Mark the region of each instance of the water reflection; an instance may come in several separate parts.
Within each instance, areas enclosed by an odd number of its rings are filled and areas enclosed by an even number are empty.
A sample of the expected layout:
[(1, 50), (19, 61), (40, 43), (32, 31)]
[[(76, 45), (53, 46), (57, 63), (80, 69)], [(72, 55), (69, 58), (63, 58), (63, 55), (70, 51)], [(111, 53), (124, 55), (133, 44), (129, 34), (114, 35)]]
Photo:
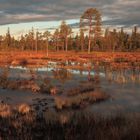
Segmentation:
[[(131, 110), (135, 111), (139, 111), (140, 103), (139, 104), (140, 96), (139, 92), (140, 74), (140, 70), (139, 68), (137, 69), (133, 67), (127, 68), (123, 68), (121, 67), (115, 68), (109, 65), (90, 62), (82, 63), (84, 62), (74, 62), (70, 61), (62, 62), (53, 62), (49, 61), (47, 66), (37, 68), (34, 66), (33, 68), (27, 67), (23, 67), (19, 66), (15, 67), (10, 66), (10, 71), (11, 75), (10, 76), (15, 78), (20, 72), (20, 76), (19, 78), (27, 77), (27, 78), (31, 77), (31, 73), (34, 74), (34, 73), (41, 76), (40, 80), (45, 78), (45, 76), (53, 79), (49, 79), (55, 82), (52, 84), (60, 84), (62, 89), (63, 89), (63, 84), (66, 89), (71, 89), (71, 88), (91, 83), (94, 87), (96, 83), (92, 82), (95, 78), (100, 80), (101, 81), (99, 84), (102, 90), (111, 95), (112, 99), (111, 101), (104, 102), (99, 104), (93, 105), (91, 109), (96, 112), (105, 112), (107, 113), (111, 111), (114, 113), (114, 111), (118, 110), (119, 111)], [(62, 122), (64, 122), (68, 119), (64, 116), (61, 116)], [(39, 77), (37, 77), (37, 81), (39, 81)]]
[(108, 68), (108, 69), (105, 70), (105, 78), (110, 82), (116, 82), (120, 84), (133, 83), (140, 83), (140, 72), (138, 70), (132, 69), (131, 70), (125, 69), (121, 69), (114, 71), (113, 70)]
[(71, 79), (72, 77), (71, 71), (70, 73), (67, 69), (53, 69), (52, 71), (54, 78), (58, 80), (63, 83), (66, 81)]
[[(64, 82), (71, 79), (72, 78), (72, 74), (75, 74), (83, 76), (87, 76), (87, 79), (92, 79), (93, 76), (97, 76), (102, 77), (106, 79), (110, 82), (115, 82), (120, 84), (133, 83), (140, 83), (140, 71), (139, 69), (131, 68), (128, 69), (120, 68), (115, 69), (108, 65), (98, 64), (100, 63), (87, 62), (89, 63), (68, 61), (62, 62), (55, 62), (49, 61), (47, 66), (38, 68), (32, 68), (33, 69), (36, 71), (41, 72), (50, 72), (54, 77), (54, 78), (59, 80), (62, 82)], [(30, 70), (31, 68), (30, 68), (19, 66), (15, 66), (17, 67), (10, 66), (11, 69), (15, 69)]]

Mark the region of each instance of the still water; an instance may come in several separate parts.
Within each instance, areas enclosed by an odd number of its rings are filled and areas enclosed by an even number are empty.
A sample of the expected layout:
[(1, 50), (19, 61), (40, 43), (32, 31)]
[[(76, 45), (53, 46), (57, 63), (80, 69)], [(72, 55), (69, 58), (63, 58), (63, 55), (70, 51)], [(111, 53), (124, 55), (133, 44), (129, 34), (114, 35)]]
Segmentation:
[[(47, 66), (43, 67), (35, 68), (29, 68), (25, 67), (17, 66), (16, 67), (10, 66), (9, 73), (9, 78), (12, 79), (28, 79), (32, 78), (30, 72), (33, 71), (38, 77), (43, 78), (45, 77), (50, 79), (53, 82), (51, 83), (60, 86), (64, 90), (72, 88), (79, 86), (79, 83), (84, 82), (88, 82), (89, 78), (91, 78), (91, 80), (94, 75), (98, 75), (100, 78), (100, 82), (97, 87), (101, 89), (100, 90), (104, 91), (112, 97), (109, 100), (91, 105), (86, 108), (86, 110), (88, 110), (101, 114), (113, 114), (125, 112), (127, 113), (132, 112), (136, 112), (134, 113), (140, 112), (140, 73), (139, 69), (121, 69), (113, 70), (109, 67), (103, 66), (95, 66), (95, 65), (91, 63), (87, 64), (82, 64), (71, 62), (66, 62), (66, 63), (62, 65), (61, 63), (53, 62), (49, 62)], [(34, 98), (51, 98), (50, 96), (42, 94), (34, 94), (28, 91), (29, 92), (22, 91), (18, 91), (2, 90), (1, 88), (0, 93), (0, 98), (4, 100), (5, 99), (6, 101), (7, 97), (12, 100), (8, 102), (11, 103), (16, 103), (14, 104), (23, 103), (27, 103), (31, 104)], [(76, 66), (81, 66), (80, 69)]]

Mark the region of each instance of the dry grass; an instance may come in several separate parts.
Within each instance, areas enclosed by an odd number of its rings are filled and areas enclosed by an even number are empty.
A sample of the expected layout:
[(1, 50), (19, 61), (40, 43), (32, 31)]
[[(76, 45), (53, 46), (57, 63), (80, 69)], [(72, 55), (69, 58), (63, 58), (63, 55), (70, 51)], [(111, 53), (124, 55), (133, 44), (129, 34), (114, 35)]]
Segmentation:
[(64, 68), (60, 69), (57, 69), (52, 71), (53, 73), (54, 78), (58, 80), (63, 83), (66, 81), (71, 79), (72, 78), (72, 74), (66, 69), (62, 69)]
[[(84, 108), (90, 104), (98, 102), (104, 100), (106, 100), (110, 97), (106, 94), (101, 92), (97, 92), (93, 89), (89, 87), (85, 89), (74, 89), (70, 90), (66, 97), (58, 96), (55, 98), (56, 108), (61, 110), (56, 113), (46, 112), (45, 115), (40, 114), (38, 116), (36, 112), (32, 112), (30, 106), (24, 104), (13, 110), (9, 105), (3, 104), (0, 105), (0, 139), (22, 140), (23, 139), (33, 140), (42, 139), (47, 139), (52, 140), (57, 139), (76, 140), (80, 139), (93, 140), (125, 140), (123, 139), (132, 140), (140, 140), (140, 134), (139, 132), (140, 128), (140, 114), (135, 115), (131, 117), (125, 116), (117, 116), (113, 118), (108, 118), (96, 117), (92, 114), (86, 112), (78, 114), (73, 113), (70, 115), (61, 114), (64, 108)], [(4, 52), (0, 54), (0, 65), (3, 66), (7, 65), (11, 65), (14, 60), (17, 64), (14, 65), (27, 65), (31, 64), (36, 66), (40, 64), (45, 65), (48, 60), (52, 60), (64, 62), (67, 60), (78, 62), (82, 62), (87, 63), (90, 61), (111, 68), (111, 71), (123, 69), (135, 68), (139, 70), (140, 66), (140, 53), (90, 53), (92, 54), (80, 53), (69, 52), (67, 53), (63, 52), (57, 53), (50, 53), (48, 58), (46, 58), (46, 54), (41, 52), (37, 53), (29, 52)], [(8, 71), (0, 75), (0, 86), (4, 88), (8, 88), (15, 89), (21, 85), (23, 86), (23, 90), (28, 89), (35, 91), (42, 90), (42, 86), (41, 89), (34, 88), (34, 83), (27, 81), (22, 82), (17, 81), (13, 82), (8, 80)], [(46, 86), (47, 84), (43, 85), (44, 90), (47, 90), (47, 94), (48, 93), (56, 94), (57, 89), (48, 83), (48, 87)], [(121, 79), (118, 77), (119, 81), (125, 82), (125, 79)], [(67, 76), (67, 72), (62, 72), (63, 74)], [(135, 77), (130, 77), (134, 80), (135, 80)], [(66, 78), (63, 75), (62, 78)]]
[(13, 115), (13, 113), (18, 112), (22, 114), (26, 114), (30, 112), (32, 110), (30, 106), (27, 104), (20, 104), (19, 106), (15, 107), (13, 107), (5, 103), (1, 103), (0, 106), (0, 117), (7, 118)]
[(30, 72), (30, 76), (28, 77), (31, 79), (24, 80), (20, 79), (16, 80), (17, 79), (12, 79), (12, 80), (8, 78), (9, 73), (8, 69), (4, 68), (2, 72), (0, 74), (0, 88), (6, 89), (19, 90), (29, 90), (33, 92), (33, 93), (37, 93), (42, 92), (40, 93), (45, 93), (49, 94), (54, 95), (61, 93), (61, 92), (57, 87), (52, 85), (50, 81), (47, 79), (39, 79), (35, 72)]
[(46, 139), (53, 140), (59, 139), (72, 140), (80, 140), (78, 139), (85, 140), (119, 140), (125, 140), (123, 139), (132, 140), (139, 140), (140, 138), (140, 132), (139, 134), (140, 126), (140, 114), (132, 114), (132, 116), (128, 115), (117, 115), (119, 116), (105, 118), (100, 116), (96, 116), (92, 113), (88, 112), (66, 113), (60, 112), (62, 113), (52, 112), (47, 112), (42, 116), (37, 116), (35, 112), (30, 112), (26, 114), (27, 115), (17, 112), (19, 111), (14, 111), (11, 115), (7, 117), (3, 116), (0, 116), (0, 138), (3, 140), (7, 139), (14, 140), (28, 140), (37, 140), (41, 139), (48, 140)]
[(85, 63), (89, 62), (89, 60), (96, 63), (98, 62), (100, 64), (102, 63), (111, 65), (114, 69), (117, 68), (117, 69), (121, 67), (126, 68), (133, 66), (140, 66), (140, 53), (138, 52), (117, 52), (113, 53), (109, 52), (94, 52), (90, 54), (84, 53), (77, 53), (70, 51), (72, 52), (61, 52), (57, 53), (53, 52), (50, 52), (49, 57), (47, 58), (45, 53), (43, 52), (39, 52), (37, 53), (29, 51), (25, 51), (23, 52), (1, 52), (0, 55), (0, 65), (4, 65), (3, 64), (7, 65), (7, 64), (11, 65), (11, 63), (15, 61), (19, 63), (20, 64), (25, 64), (30, 65), (28, 64), (37, 65), (46, 65), (48, 60), (60, 61), (64, 61), (63, 62), (67, 60), (78, 62)]
[(0, 87), (5, 89), (20, 90), (30, 90), (34, 93), (40, 92), (41, 89), (39, 85), (33, 80), (9, 80), (8, 78), (3, 80), (2, 78), (0, 81)]
[(5, 88), (7, 87), (9, 83), (8, 80), (9, 73), (9, 69), (4, 67), (1, 72), (0, 75), (0, 87)]
[(0, 104), (0, 116), (5, 118), (6, 117), (10, 117), (12, 114), (12, 110), (10, 106), (6, 104)]
[(31, 107), (29, 105), (25, 104), (22, 104), (18, 106), (18, 112), (22, 114), (25, 114), (30, 112), (31, 111)]
[(76, 109), (83, 108), (90, 104), (98, 102), (105, 100), (107, 100), (109, 97), (110, 96), (106, 94), (106, 93), (98, 91), (93, 91), (95, 92), (91, 91), (93, 92), (86, 92), (82, 94), (80, 94), (73, 96), (66, 97), (60, 96), (55, 97), (55, 104), (57, 109), (60, 110), (64, 109), (65, 108), (69, 108)]
[(87, 82), (85, 83), (78, 86), (80, 87), (72, 88), (63, 92), (63, 94), (67, 95), (68, 96), (74, 96), (80, 94), (82, 94), (86, 92), (90, 92), (95, 90), (94, 85), (90, 83)]
[(31, 75), (32, 79), (30, 80), (19, 80), (21, 79), (17, 80), (16, 79), (14, 80), (10, 80), (8, 76), (9, 76), (9, 70), (6, 68), (4, 68), (2, 72), (0, 74), (0, 88), (9, 89), (18, 90), (16, 89), (21, 90), (30, 90), (35, 93), (40, 91), (41, 89), (40, 87), (35, 80), (35, 79), (32, 75), (31, 73)]

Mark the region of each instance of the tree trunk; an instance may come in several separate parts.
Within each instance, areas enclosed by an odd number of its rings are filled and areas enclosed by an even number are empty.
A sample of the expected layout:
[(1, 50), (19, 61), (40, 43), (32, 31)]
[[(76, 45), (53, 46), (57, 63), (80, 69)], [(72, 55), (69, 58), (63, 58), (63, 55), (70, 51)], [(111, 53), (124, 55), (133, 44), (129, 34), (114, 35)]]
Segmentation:
[(66, 35), (65, 44), (65, 49), (67, 53), (68, 47), (68, 37)]
[(90, 18), (89, 29), (89, 35), (88, 48), (88, 53), (90, 53), (91, 49), (91, 33), (92, 23)]
[(81, 50), (83, 53), (84, 48), (83, 50), (84, 46), (82, 41), (81, 46)]
[(36, 37), (35, 44), (35, 49), (37, 53), (38, 51), (38, 33), (36, 33)]
[(36, 47), (36, 52), (38, 52), (38, 40), (36, 38), (36, 42), (35, 49)]
[(21, 49), (22, 47), (22, 51), (24, 51), (24, 45), (22, 45)]
[(56, 42), (56, 51), (58, 51), (58, 39)]
[(48, 56), (48, 38), (46, 41), (46, 48), (47, 58)]

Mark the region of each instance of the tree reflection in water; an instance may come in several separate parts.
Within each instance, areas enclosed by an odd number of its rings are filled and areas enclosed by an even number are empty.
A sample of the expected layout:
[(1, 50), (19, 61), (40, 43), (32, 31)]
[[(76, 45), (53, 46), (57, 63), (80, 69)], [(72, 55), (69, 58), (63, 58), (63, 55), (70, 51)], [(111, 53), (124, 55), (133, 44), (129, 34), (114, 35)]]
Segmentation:
[(71, 71), (70, 73), (67, 69), (53, 69), (52, 71), (54, 78), (58, 80), (62, 83), (65, 83), (68, 79), (69, 81), (72, 77)]

